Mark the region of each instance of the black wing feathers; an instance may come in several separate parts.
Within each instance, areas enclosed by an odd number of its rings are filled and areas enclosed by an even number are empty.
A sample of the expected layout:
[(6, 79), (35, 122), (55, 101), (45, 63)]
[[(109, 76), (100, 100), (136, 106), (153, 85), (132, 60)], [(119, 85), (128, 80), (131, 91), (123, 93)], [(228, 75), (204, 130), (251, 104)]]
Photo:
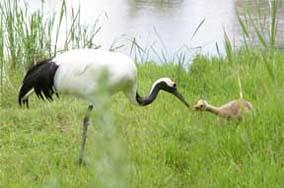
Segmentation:
[(52, 62), (52, 59), (48, 59), (43, 61), (36, 64), (29, 69), (24, 78), (23, 83), (20, 89), (18, 101), (20, 105), (25, 104), (28, 106), (28, 98), (24, 96), (26, 96), (33, 88), (38, 97), (42, 99), (53, 100), (52, 96), (55, 92), (53, 88), (54, 82), (54, 76), (58, 67), (57, 63)]

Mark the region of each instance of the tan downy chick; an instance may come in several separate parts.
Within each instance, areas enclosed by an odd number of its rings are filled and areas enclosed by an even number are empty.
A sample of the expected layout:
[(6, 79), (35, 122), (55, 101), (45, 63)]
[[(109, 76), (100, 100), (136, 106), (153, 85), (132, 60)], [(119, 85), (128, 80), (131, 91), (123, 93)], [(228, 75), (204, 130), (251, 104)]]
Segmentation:
[(198, 100), (194, 106), (194, 109), (197, 111), (207, 111), (215, 114), (220, 117), (226, 118), (228, 120), (234, 119), (239, 120), (241, 120), (244, 114), (251, 111), (253, 107), (251, 103), (249, 101), (242, 99), (238, 99), (229, 102), (219, 107), (218, 107), (208, 104), (208, 102), (204, 100)]
[(239, 74), (238, 77), (238, 82), (240, 93), (240, 98), (229, 102), (219, 107), (218, 107), (208, 104), (208, 102), (204, 100), (198, 100), (194, 106), (194, 109), (197, 111), (207, 111), (215, 114), (219, 117), (225, 118), (228, 120), (233, 120), (231, 119), (238, 120), (242, 120), (243, 115), (251, 111), (253, 107), (251, 103), (243, 98), (243, 95), (241, 81)]

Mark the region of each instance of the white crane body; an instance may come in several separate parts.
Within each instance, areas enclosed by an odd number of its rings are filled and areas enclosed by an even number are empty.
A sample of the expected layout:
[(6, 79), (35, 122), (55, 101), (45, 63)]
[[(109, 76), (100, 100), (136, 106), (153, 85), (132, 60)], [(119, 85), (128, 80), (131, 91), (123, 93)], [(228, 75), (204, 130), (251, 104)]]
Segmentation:
[(94, 104), (94, 98), (97, 91), (98, 85), (102, 78), (101, 78), (105, 72), (107, 76), (106, 84), (107, 84), (106, 88), (109, 89), (110, 95), (120, 91), (124, 92), (133, 104), (139, 104), (135, 101), (137, 85), (136, 87), (137, 72), (135, 64), (131, 58), (120, 53), (101, 50), (79, 49), (81, 50), (73, 50), (57, 56), (52, 61), (58, 65), (59, 65), (54, 77), (54, 88), (58, 93), (75, 95), (85, 99)]

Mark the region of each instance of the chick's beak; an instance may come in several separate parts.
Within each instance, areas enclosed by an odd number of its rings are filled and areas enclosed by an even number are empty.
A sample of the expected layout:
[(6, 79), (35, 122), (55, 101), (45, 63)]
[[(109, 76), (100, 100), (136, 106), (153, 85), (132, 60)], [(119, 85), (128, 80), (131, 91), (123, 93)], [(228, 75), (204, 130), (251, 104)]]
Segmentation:
[(191, 109), (189, 104), (181, 94), (176, 90), (172, 93), (174, 96), (175, 96), (184, 104), (190, 109)]

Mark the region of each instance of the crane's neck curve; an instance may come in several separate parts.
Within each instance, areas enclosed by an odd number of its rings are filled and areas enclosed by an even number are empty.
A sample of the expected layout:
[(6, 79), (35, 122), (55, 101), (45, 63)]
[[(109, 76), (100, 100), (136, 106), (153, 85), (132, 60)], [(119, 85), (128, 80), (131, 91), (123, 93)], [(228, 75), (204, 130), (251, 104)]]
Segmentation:
[(157, 83), (156, 85), (156, 83), (152, 86), (152, 90), (151, 88), (149, 95), (146, 97), (141, 97), (138, 93), (137, 91), (136, 94), (136, 99), (137, 103), (141, 106), (145, 106), (150, 104), (155, 100), (158, 95), (159, 91), (163, 88), (160, 86), (164, 83)]

